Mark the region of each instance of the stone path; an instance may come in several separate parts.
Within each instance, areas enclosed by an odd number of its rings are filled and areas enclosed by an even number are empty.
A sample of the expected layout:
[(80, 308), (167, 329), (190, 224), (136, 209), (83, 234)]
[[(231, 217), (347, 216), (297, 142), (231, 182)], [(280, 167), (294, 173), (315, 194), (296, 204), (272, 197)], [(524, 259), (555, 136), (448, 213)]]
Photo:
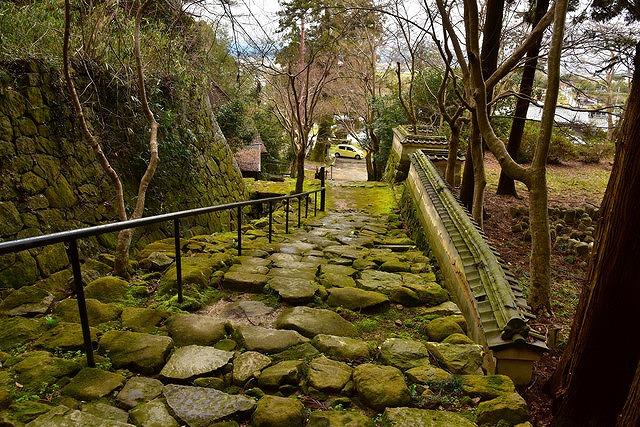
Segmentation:
[(276, 227), (277, 238), (270, 244), (260, 220), (246, 230), (242, 256), (236, 257), (231, 233), (184, 239), (183, 274), (185, 301), (177, 310), (173, 241), (154, 242), (141, 252), (136, 276), (129, 282), (109, 276), (108, 258), (87, 261), (83, 267), (97, 367), (88, 369), (80, 352), (82, 341), (75, 300), (68, 298), (68, 272), (9, 293), (0, 304), (4, 315), (0, 320), (0, 425), (59, 426), (84, 425), (107, 426), (210, 426), (214, 425), (293, 426), (470, 426), (490, 424), (514, 425), (528, 421), (527, 407), (508, 377), (482, 375), (482, 350), (465, 335), (466, 322), (438, 282), (434, 266), (406, 235), (395, 207), (379, 205), (381, 200), (390, 205), (390, 189), (377, 183), (331, 183), (329, 212), (308, 220), (305, 227), (285, 236), (281, 224)]

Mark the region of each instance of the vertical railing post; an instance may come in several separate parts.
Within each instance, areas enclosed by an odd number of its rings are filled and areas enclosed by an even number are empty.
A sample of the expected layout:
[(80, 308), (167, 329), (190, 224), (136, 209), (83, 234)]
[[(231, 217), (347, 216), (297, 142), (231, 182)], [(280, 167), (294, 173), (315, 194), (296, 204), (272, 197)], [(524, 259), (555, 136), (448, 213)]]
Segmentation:
[(73, 273), (75, 291), (78, 307), (87, 363), (88, 367), (95, 367), (90, 329), (88, 319), (86, 303), (82, 281), (81, 270), (78, 252), (77, 241), (75, 240), (70, 240), (67, 252), (70, 259)]
[(314, 218), (317, 214), (316, 210), (317, 208), (317, 196), (318, 192), (316, 190), (314, 193)]
[(304, 196), (305, 198), (305, 219), (308, 218), (309, 202), (309, 196), (308, 194)]
[(181, 255), (180, 232), (180, 223), (179, 218), (174, 218), (174, 225), (175, 259), (176, 267), (176, 280), (178, 296), (178, 302), (180, 305), (183, 301), (182, 276), (181, 265)]
[(301, 209), (302, 201), (301, 197), (303, 196), (299, 196), (297, 197), (298, 201), (298, 228), (302, 227), (301, 226)]
[(324, 213), (325, 207), (325, 168), (324, 166), (320, 168), (321, 175), (320, 173), (320, 177), (321, 197), (320, 204), (320, 211)]
[(238, 255), (239, 257), (242, 253), (242, 206), (238, 206), (237, 209), (237, 237)]
[(269, 201), (269, 231), (268, 240), (270, 244), (272, 242), (273, 222), (273, 202), (271, 201)]
[(288, 234), (289, 232), (289, 225), (288, 223), (289, 219), (290, 199), (288, 196), (286, 200), (285, 213), (285, 234)]

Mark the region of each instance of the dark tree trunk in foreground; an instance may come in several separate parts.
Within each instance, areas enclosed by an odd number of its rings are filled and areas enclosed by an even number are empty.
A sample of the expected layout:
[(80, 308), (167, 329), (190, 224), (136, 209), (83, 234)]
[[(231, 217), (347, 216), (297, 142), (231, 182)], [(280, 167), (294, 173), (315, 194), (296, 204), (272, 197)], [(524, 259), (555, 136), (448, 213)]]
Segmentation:
[(610, 426), (637, 426), (639, 422), (639, 375), (640, 345), (638, 341), (638, 307), (640, 303), (640, 212), (640, 88), (640, 42), (636, 46), (633, 81), (616, 149), (614, 165), (603, 201), (596, 239), (587, 274), (587, 284), (583, 290), (572, 327), (568, 346), (550, 383), (558, 409), (552, 425), (565, 427)]
[[(528, 109), (530, 102), (541, 43), (541, 39), (538, 39), (534, 46), (528, 50), (523, 70), (519, 92), (519, 96), (516, 102), (513, 119), (507, 146), (507, 151), (512, 158), (517, 161), (520, 150)], [(496, 193), (499, 195), (506, 195), (517, 196), (515, 185), (515, 180), (507, 175), (504, 171), (501, 171)], [(535, 14), (531, 27), (535, 27), (547, 11), (549, 4), (549, 0), (537, 0)]]

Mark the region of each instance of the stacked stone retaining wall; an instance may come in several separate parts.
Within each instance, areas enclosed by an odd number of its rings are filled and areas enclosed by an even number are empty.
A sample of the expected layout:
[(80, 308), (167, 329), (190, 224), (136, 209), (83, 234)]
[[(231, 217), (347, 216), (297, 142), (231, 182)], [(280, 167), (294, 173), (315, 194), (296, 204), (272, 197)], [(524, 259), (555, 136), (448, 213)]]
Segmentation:
[[(76, 125), (59, 69), (42, 61), (26, 60), (0, 64), (0, 208), (0, 239), (9, 240), (117, 221), (114, 187)], [(223, 136), (205, 101), (207, 94), (194, 94), (194, 99), (165, 100), (164, 108), (184, 111), (188, 105), (190, 113), (180, 120), (174, 120), (171, 129), (160, 129), (160, 164), (149, 189), (146, 215), (236, 201), (247, 197), (239, 169)], [(106, 137), (104, 149), (123, 179), (129, 206), (134, 206), (140, 172), (131, 167), (149, 157), (144, 152), (145, 128), (137, 129), (135, 123), (145, 123), (138, 117), (126, 118), (130, 111), (110, 112), (129, 127), (114, 130), (99, 105), (114, 96), (118, 88), (104, 87), (96, 90), (97, 95), (85, 101), (85, 111), (96, 134)], [(0, 257), (0, 287), (20, 287), (67, 267), (67, 258), (62, 244)], [(230, 224), (229, 213), (199, 216), (182, 224), (188, 235), (224, 229)], [(105, 235), (79, 242), (83, 257), (114, 248), (115, 235)], [(137, 231), (133, 248), (171, 234), (172, 224), (161, 227)], [(120, 141), (128, 150), (125, 158), (118, 158), (112, 141)], [(187, 163), (177, 165), (168, 149), (187, 155)], [(79, 87), (87, 88), (85, 76), (79, 78)]]

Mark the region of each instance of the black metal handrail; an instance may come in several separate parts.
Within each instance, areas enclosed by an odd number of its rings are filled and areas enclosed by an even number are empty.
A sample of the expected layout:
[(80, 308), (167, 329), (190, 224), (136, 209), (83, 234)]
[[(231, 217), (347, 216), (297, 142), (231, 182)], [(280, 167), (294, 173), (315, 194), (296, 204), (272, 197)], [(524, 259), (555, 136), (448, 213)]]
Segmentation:
[(242, 207), (269, 203), (269, 225), (268, 240), (272, 243), (273, 225), (273, 206), (275, 202), (285, 201), (285, 233), (289, 233), (289, 211), (291, 199), (298, 199), (298, 227), (301, 227), (302, 199), (305, 198), (305, 219), (309, 209), (309, 196), (314, 193), (314, 214), (315, 216), (318, 201), (317, 196), (320, 192), (320, 211), (324, 211), (326, 194), (324, 166), (320, 175), (320, 188), (305, 192), (266, 198), (211, 206), (100, 225), (37, 236), (10, 241), (0, 242), (0, 255), (60, 243), (67, 244), (66, 250), (70, 261), (74, 278), (74, 285), (82, 328), (85, 349), (88, 366), (95, 367), (91, 341), (86, 304), (82, 282), (77, 240), (98, 235), (170, 221), (174, 222), (176, 277), (178, 297), (178, 303), (183, 303), (182, 286), (180, 230), (180, 219), (218, 211), (237, 209), (237, 247), (238, 255), (242, 254)]

